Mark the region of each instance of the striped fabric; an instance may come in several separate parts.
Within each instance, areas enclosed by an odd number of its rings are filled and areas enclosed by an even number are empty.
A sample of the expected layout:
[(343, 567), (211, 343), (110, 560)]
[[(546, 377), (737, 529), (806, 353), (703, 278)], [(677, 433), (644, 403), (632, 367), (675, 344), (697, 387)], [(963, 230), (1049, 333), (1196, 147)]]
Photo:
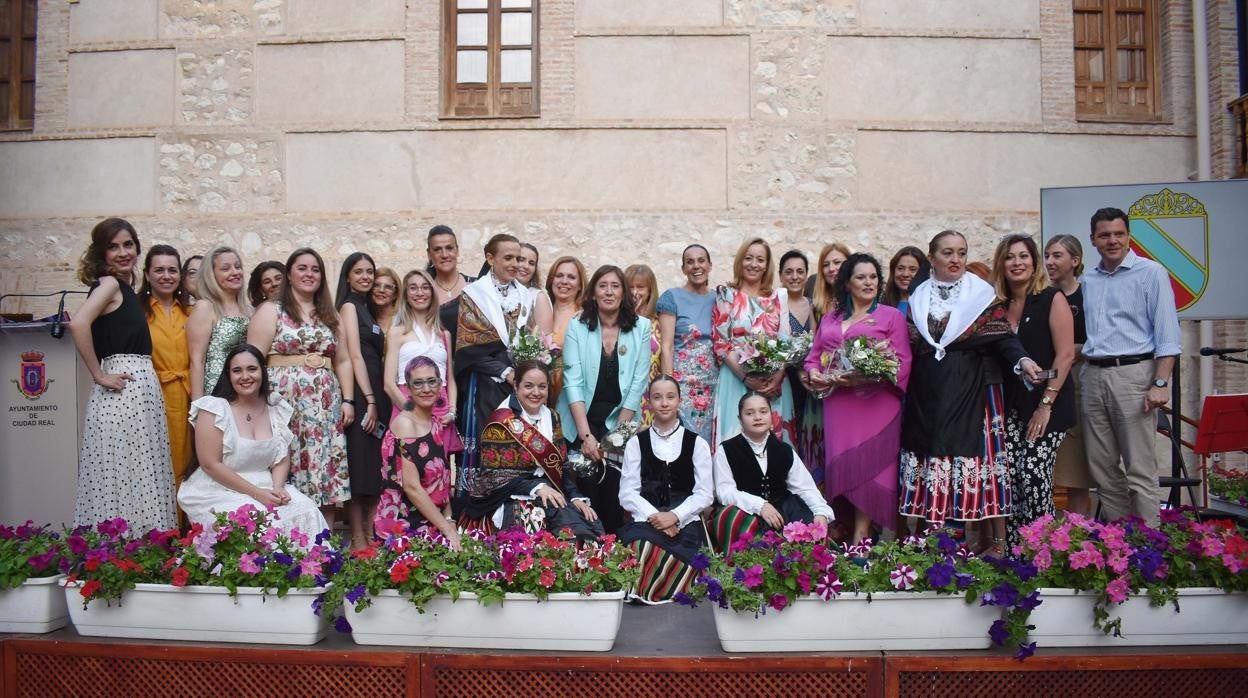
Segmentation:
[(1113, 272), (1105, 272), (1099, 265), (1082, 276), (1083, 304), (1087, 338), (1082, 351), (1089, 359), (1152, 353), (1160, 357), (1181, 354), (1181, 338), (1173, 291), (1168, 272), (1159, 263), (1140, 257), (1132, 250)]
[(465, 514), (461, 514), (456, 523), (461, 532), (476, 530), (480, 530), (487, 535), (492, 535), (497, 531), (492, 520), (488, 518), (475, 519), (469, 517)]
[(647, 604), (659, 604), (671, 601), (675, 594), (687, 591), (698, 574), (697, 570), (682, 561), (673, 554), (646, 540), (637, 540), (630, 544), (639, 561), (641, 574), (629, 597)]
[(729, 550), (733, 542), (748, 533), (752, 536), (758, 536), (761, 528), (761, 522), (757, 516), (750, 514), (735, 506), (723, 507), (715, 516), (714, 524), (711, 528), (712, 544), (716, 553), (723, 554)]

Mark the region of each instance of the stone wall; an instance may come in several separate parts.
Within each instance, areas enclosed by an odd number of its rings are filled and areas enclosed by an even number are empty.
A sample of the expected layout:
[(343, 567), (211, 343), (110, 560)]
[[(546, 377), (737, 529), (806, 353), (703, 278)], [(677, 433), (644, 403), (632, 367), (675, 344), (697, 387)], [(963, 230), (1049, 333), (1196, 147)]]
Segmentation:
[[(332, 267), (356, 248), (401, 271), (423, 263), (424, 231), (442, 221), (460, 230), (467, 270), (481, 264), (480, 242), (506, 230), (539, 244), (546, 258), (575, 253), (589, 264), (648, 262), (666, 285), (679, 282), (678, 252), (689, 241), (706, 243), (714, 255), (716, 281), (727, 280), (735, 247), (749, 235), (812, 253), (832, 239), (883, 256), (950, 226), (967, 231), (975, 258), (986, 258), (1000, 234), (1037, 231), (1040, 187), (1182, 180), (1195, 170), (1191, 26), (1185, 3), (1166, 3), (1162, 48), (1164, 121), (1151, 124), (1102, 124), (1074, 118), (1072, 17), (1068, 0), (681, 0), (544, 0), (540, 10), (541, 116), (533, 119), (445, 120), (439, 118), (440, 3), (396, 0), (40, 0), (35, 131), (0, 134), (0, 293), (73, 287), (72, 270), (96, 219), (118, 214), (134, 221), (145, 243), (168, 242), (191, 254), (223, 242), (239, 246), (249, 265), (308, 244), (322, 251)], [(1215, 142), (1220, 174), (1230, 153), (1224, 106), (1237, 88), (1233, 2), (1212, 1)], [(47, 311), (37, 304), (6, 304), (5, 310)]]

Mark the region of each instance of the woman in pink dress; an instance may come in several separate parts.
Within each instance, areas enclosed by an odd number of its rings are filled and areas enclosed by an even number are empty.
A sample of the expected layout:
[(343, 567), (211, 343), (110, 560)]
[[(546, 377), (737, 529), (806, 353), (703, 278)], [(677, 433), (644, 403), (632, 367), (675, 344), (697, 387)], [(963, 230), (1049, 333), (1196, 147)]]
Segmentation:
[[(879, 302), (883, 274), (879, 262), (870, 255), (852, 254), (840, 268), (834, 286), (836, 309), (823, 316), (804, 367), (815, 391), (832, 391), (824, 400), (826, 467), (824, 481), (827, 500), (843, 495), (854, 508), (853, 542), (869, 537), (871, 522), (887, 527), (895, 521), (898, 507), (898, 468), (901, 427), (901, 407), (911, 365), (911, 354), (905, 317), (900, 312)], [(846, 342), (862, 336), (873, 342), (885, 342), (899, 362), (895, 380), (869, 378), (856, 371), (839, 371), (839, 351)]]

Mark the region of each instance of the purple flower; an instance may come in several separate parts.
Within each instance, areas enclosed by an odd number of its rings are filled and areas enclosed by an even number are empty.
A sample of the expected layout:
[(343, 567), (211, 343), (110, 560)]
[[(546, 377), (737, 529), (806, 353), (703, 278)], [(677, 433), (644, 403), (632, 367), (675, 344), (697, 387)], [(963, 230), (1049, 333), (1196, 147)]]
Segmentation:
[(718, 580), (712, 577), (702, 577), (706, 580), (705, 585), (707, 589), (707, 596), (711, 601), (718, 602), (723, 594), (722, 586)]
[(1003, 582), (992, 589), (991, 594), (995, 600), (995, 604), (1004, 607), (1009, 607), (1014, 606), (1018, 599), (1019, 593), (1018, 589), (1008, 582)]
[(775, 610), (780, 611), (784, 609), (788, 604), (788, 598), (783, 594), (777, 593), (772, 595), (769, 601), (769, 605)]
[(1008, 638), (1009, 634), (1005, 620), (997, 619), (991, 626), (988, 633), (994, 645), (999, 646), (1003, 646)]
[(745, 587), (752, 590), (762, 584), (763, 580), (763, 569), (762, 565), (754, 565), (745, 572), (741, 580)]
[(331, 531), (327, 529), (323, 529), (321, 532), (316, 535), (314, 541), (315, 545), (320, 545), (324, 543), (332, 537)]
[(690, 595), (684, 592), (678, 592), (673, 596), (674, 601), (679, 604), (691, 607), (696, 607), (697, 603)]
[(930, 566), (926, 572), (926, 577), (929, 584), (934, 588), (942, 588), (948, 586), (953, 579), (954, 569), (953, 565), (947, 562), (940, 562)]
[(274, 561), (283, 566), (290, 566), (293, 562), (293, 557), (288, 554), (279, 552), (274, 554)]
[(976, 579), (973, 574), (965, 573), (956, 573), (955, 571), (954, 577), (958, 589), (967, 589)]
[(348, 602), (353, 604), (357, 602), (365, 595), (366, 591), (365, 586), (361, 584), (353, 588), (353, 589), (346, 593), (345, 597)]
[(337, 631), (341, 633), (351, 633), (352, 628), (345, 616), (337, 616), (334, 621), (334, 626)]
[[(1033, 641), (1030, 643), (1020, 643), (1015, 657), (1021, 661), (1034, 655), (1037, 643)], [(1029, 626), (1030, 628), (1035, 626)]]
[(1020, 610), (1030, 612), (1040, 605), (1042, 601), (1040, 597), (1039, 591), (1032, 591), (1032, 592), (1018, 599), (1014, 607)]
[(107, 521), (101, 522), (97, 525), (97, 529), (100, 533), (110, 537), (116, 537), (125, 533), (128, 529), (128, 525), (126, 521), (120, 517)]
[(940, 553), (947, 556), (952, 555), (957, 552), (960, 546), (956, 540), (945, 531), (938, 531), (935, 535), (937, 542), (937, 548)]
[(35, 570), (40, 570), (50, 566), (53, 562), (57, 560), (57, 552), (54, 550), (49, 550), (43, 554), (30, 557), (27, 562), (29, 566)]
[(82, 554), (87, 550), (89, 546), (86, 540), (79, 533), (74, 533), (68, 538), (66, 542), (71, 551), (76, 554)]
[(690, 566), (699, 571), (706, 571), (709, 567), (710, 561), (707, 555), (701, 553), (697, 553), (691, 558)]

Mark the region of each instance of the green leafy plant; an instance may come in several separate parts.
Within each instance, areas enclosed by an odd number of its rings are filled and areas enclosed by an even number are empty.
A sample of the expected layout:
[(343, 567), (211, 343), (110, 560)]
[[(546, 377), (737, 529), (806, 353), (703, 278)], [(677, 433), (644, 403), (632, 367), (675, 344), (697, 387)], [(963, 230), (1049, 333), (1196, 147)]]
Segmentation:
[(69, 566), (65, 556), (66, 550), (63, 538), (48, 525), (36, 526), (30, 521), (16, 527), (0, 526), (0, 591), (18, 587), (28, 579), (52, 576), (60, 573)]
[(1218, 465), (1213, 465), (1207, 472), (1208, 489), (1211, 494), (1230, 502), (1248, 506), (1248, 471), (1228, 469)]

